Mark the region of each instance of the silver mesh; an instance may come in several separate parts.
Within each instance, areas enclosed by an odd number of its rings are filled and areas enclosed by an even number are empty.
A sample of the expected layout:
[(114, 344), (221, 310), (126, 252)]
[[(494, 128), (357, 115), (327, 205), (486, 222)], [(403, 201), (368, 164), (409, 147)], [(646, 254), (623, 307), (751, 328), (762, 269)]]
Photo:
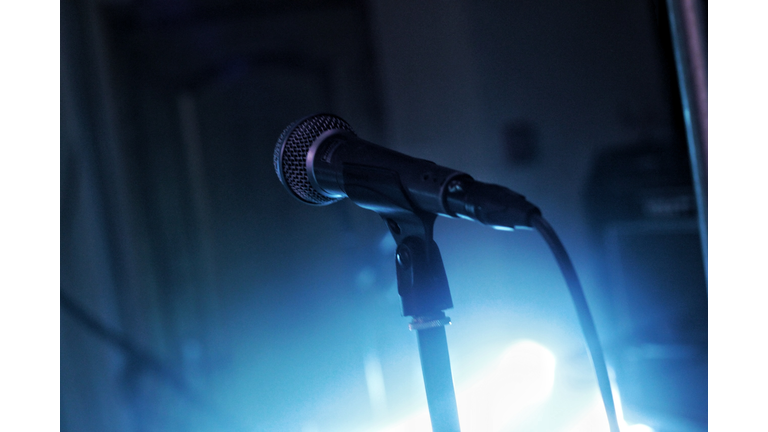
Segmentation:
[(313, 142), (323, 133), (329, 130), (338, 129), (354, 132), (349, 124), (339, 117), (328, 114), (318, 114), (295, 122), (286, 128), (281, 134), (277, 142), (273, 156), (273, 163), (277, 174), (283, 184), (295, 195), (301, 200), (308, 203), (318, 205), (327, 204), (338, 200), (338, 198), (330, 198), (321, 194), (313, 188), (309, 181), (306, 166), (308, 151)]

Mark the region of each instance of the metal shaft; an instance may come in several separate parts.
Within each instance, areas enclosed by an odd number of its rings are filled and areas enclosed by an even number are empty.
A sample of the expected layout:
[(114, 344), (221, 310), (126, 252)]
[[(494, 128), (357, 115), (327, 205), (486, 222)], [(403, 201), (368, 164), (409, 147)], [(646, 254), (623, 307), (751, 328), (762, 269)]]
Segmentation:
[(418, 330), (418, 343), (431, 423), (433, 432), (460, 432), (456, 400), (452, 377), (446, 334), (443, 326)]
[(700, 2), (693, 0), (667, 0), (671, 34), (677, 72), (692, 171), (694, 188), (696, 198), (705, 275), (708, 281), (708, 115), (706, 37), (702, 34), (701, 23), (702, 18)]

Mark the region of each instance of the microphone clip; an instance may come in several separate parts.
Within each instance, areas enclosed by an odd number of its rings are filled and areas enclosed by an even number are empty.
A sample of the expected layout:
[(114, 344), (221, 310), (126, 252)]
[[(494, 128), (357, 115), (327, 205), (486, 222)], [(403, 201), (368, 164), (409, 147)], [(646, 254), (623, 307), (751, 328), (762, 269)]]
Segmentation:
[(432, 321), (446, 317), (442, 311), (453, 307), (449, 286), (440, 251), (432, 236), (436, 215), (427, 213), (398, 212), (397, 215), (381, 214), (397, 244), (395, 256), (397, 275), (398, 293), (402, 300), (403, 315), (414, 317), (414, 321)]
[(395, 257), (396, 261), (398, 292), (401, 298), (404, 316), (411, 316), (415, 319), (431, 319), (444, 317), (443, 310), (452, 308), (453, 304), (443, 263), (439, 249), (433, 238), (433, 227), (438, 214), (422, 210), (412, 203), (397, 172), (391, 170), (350, 164), (344, 166), (344, 172), (346, 194), (359, 206), (375, 211), (383, 218), (397, 245)]

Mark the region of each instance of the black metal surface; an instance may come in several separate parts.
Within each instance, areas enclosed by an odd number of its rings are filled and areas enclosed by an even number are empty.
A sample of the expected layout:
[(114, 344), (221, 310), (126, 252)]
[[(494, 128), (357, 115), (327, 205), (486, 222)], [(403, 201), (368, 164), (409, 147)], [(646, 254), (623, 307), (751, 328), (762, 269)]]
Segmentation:
[(445, 329), (442, 325), (431, 328), (417, 331), (420, 356), (429, 411), (433, 432), (459, 432), (460, 430), (458, 414)]
[(412, 235), (399, 244), (396, 254), (397, 260), (397, 270), (398, 292), (401, 298), (403, 307), (403, 315), (417, 317), (430, 315), (438, 311), (454, 307), (452, 301), (447, 279), (438, 247), (434, 241), (430, 240), (425, 241)]

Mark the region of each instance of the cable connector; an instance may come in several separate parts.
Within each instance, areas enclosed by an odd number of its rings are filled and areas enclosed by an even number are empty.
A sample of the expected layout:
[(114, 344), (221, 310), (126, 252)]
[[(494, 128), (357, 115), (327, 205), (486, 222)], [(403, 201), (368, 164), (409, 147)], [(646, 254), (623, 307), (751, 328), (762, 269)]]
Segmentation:
[(451, 180), (447, 186), (444, 205), (449, 215), (479, 222), (500, 229), (531, 228), (533, 215), (541, 215), (541, 211), (534, 205), (526, 200), (524, 196), (502, 186), (476, 181), (467, 175)]

